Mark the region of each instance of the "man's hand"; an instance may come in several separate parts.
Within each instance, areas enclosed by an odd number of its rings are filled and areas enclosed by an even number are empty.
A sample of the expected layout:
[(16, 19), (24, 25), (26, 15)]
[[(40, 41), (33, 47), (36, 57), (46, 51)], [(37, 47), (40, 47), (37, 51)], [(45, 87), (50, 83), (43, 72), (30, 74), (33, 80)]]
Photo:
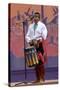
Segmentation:
[(37, 40), (33, 40), (34, 45), (36, 46), (37, 44)]
[(32, 40), (28, 43), (31, 45), (32, 45), (36, 46), (37, 44), (37, 40)]
[(32, 40), (29, 42), (30, 46), (34, 45), (33, 40)]

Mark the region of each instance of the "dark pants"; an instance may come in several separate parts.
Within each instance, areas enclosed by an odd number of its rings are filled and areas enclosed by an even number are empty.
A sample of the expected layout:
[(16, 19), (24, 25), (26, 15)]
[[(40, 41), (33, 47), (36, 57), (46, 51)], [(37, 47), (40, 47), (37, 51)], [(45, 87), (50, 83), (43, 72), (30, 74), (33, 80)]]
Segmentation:
[[(36, 76), (37, 80), (40, 80), (38, 81), (43, 80), (44, 80), (45, 72), (44, 64), (40, 61), (42, 60), (39, 60), (39, 64), (38, 65), (37, 64), (35, 68), (36, 72)], [(40, 52), (43, 56), (44, 51), (43, 48), (42, 43), (39, 43), (39, 47), (36, 47), (37, 53), (39, 53)]]
[(37, 64), (35, 68), (36, 72), (36, 76), (37, 80), (44, 80), (45, 72), (44, 65), (42, 64), (38, 64), (38, 66)]

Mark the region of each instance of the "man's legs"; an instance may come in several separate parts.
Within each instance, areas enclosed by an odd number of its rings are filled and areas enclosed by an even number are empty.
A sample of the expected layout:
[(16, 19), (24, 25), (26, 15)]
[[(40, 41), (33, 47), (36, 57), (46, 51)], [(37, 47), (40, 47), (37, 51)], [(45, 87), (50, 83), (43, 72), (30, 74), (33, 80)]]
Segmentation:
[(36, 73), (37, 81), (44, 81), (45, 79), (45, 72), (44, 63), (44, 59), (43, 54), (44, 52), (42, 43), (39, 43), (39, 47), (36, 47), (37, 54), (38, 56), (39, 63), (40, 64), (36, 65)]
[(36, 65), (36, 69), (35, 67), (36, 71), (36, 75), (37, 81), (38, 83), (40, 80), (40, 76), (39, 69), (39, 65)]
[(36, 66), (36, 73), (37, 81), (39, 82), (40, 81), (44, 81), (45, 79), (45, 72), (44, 65), (43, 64), (39, 64), (37, 65)]
[(41, 65), (39, 65), (39, 69), (40, 73), (39, 71), (40, 77), (40, 81), (44, 81), (45, 79), (45, 69), (43, 64)]

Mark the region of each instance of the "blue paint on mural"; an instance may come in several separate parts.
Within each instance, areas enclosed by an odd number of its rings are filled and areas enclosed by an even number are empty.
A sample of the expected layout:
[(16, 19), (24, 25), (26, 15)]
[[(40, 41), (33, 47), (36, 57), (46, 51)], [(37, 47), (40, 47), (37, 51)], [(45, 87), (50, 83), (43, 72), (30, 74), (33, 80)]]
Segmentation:
[[(11, 51), (10, 54), (11, 65), (10, 69), (11, 67), (11, 70), (24, 70), (25, 68), (25, 59), (22, 57), (17, 57), (13, 54), (12, 53)], [(49, 56), (48, 58), (48, 62), (45, 66), (46, 68), (53, 67), (57, 67), (58, 65), (58, 57), (56, 56)], [(32, 69), (28, 67), (27, 67), (27, 69)], [(34, 68), (34, 67), (33, 66), (33, 68)]]

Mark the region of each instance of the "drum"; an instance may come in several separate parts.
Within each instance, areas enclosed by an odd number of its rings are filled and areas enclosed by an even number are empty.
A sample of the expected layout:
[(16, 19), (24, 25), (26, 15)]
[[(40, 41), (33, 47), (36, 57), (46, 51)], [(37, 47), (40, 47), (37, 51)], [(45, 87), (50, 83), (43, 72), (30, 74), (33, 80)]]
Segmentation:
[(25, 55), (28, 68), (29, 67), (35, 66), (35, 65), (39, 63), (38, 60), (36, 49), (33, 47), (28, 47), (26, 48), (25, 49)]

